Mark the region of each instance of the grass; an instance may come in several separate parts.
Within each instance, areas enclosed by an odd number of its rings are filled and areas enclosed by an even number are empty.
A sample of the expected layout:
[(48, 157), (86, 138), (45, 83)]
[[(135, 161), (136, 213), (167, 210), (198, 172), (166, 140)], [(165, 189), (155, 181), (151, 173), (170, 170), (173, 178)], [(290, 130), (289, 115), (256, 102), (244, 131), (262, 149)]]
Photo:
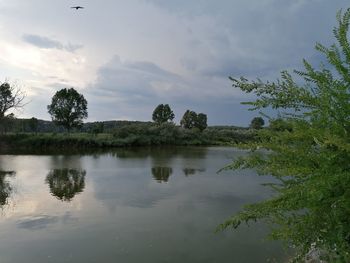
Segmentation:
[(181, 146), (188, 145), (230, 145), (249, 142), (256, 139), (255, 131), (250, 130), (219, 128), (208, 128), (202, 132), (198, 130), (187, 130), (169, 123), (158, 126), (156, 125), (131, 125), (112, 131), (114, 132), (97, 134), (85, 133), (12, 133), (0, 134), (0, 149), (20, 149), (29, 147), (38, 149), (53, 148), (59, 149), (80, 148), (101, 148), (116, 147), (139, 146), (168, 145), (177, 145)]

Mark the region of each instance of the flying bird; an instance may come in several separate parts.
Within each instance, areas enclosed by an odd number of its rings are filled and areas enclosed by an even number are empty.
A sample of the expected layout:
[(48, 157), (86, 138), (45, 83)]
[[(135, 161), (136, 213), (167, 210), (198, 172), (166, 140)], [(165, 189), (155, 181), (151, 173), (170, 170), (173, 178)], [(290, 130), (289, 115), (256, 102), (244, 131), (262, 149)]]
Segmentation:
[(81, 6), (74, 6), (70, 8), (75, 9), (76, 9), (76, 10), (85, 8)]

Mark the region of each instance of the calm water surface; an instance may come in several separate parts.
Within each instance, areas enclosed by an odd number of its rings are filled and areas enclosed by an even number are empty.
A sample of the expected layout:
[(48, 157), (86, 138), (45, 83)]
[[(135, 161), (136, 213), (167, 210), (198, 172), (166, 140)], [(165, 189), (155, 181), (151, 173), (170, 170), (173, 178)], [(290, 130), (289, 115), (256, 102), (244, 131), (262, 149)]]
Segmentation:
[(240, 262), (286, 262), (286, 256), (280, 244), (276, 242), (266, 241), (265, 236), (267, 229), (261, 224), (241, 228), (237, 231), (230, 230), (220, 233), (214, 233), (215, 227), (247, 203), (261, 200), (270, 196), (270, 191), (261, 185), (270, 179), (257, 176), (253, 171), (236, 172), (228, 171), (217, 175), (216, 171), (244, 152), (230, 148), (212, 147), (208, 148), (175, 147), (171, 148), (150, 148), (122, 149), (107, 153), (80, 155), (0, 155), (0, 263), (47, 262), (73, 262), (77, 263), (100, 262), (183, 262)]

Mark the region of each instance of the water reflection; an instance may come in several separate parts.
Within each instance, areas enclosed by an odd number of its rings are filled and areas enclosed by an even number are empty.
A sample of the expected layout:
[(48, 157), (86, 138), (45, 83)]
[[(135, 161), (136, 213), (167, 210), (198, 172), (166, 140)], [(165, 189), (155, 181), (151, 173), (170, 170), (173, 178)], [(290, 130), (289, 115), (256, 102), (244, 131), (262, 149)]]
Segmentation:
[(85, 185), (85, 178), (86, 172), (85, 170), (67, 169), (55, 169), (50, 171), (46, 178), (46, 183), (49, 184), (51, 194), (57, 198), (62, 201), (66, 201), (68, 202), (72, 200), (76, 194), (83, 192)]
[(0, 147), (0, 154), (7, 154), (44, 155), (50, 155), (57, 159), (57, 157), (62, 156), (93, 156), (93, 158), (98, 158), (104, 154), (109, 154), (118, 158), (133, 158), (140, 159), (149, 157), (160, 158), (166, 157), (167, 158), (171, 158), (175, 157), (197, 159), (206, 159), (208, 152), (208, 147), (193, 147), (179, 146), (175, 147), (165, 146), (160, 147), (130, 147), (126, 148), (104, 149), (85, 149), (77, 148), (73, 147), (68, 149), (66, 148), (62, 149), (58, 148), (40, 148), (36, 147), (14, 148), (13, 147), (9, 148)]
[(168, 167), (154, 167), (150, 170), (152, 170), (152, 174), (155, 180), (160, 183), (164, 182), (168, 182), (169, 178), (171, 175), (173, 171), (172, 168)]
[(4, 207), (3, 206), (8, 204), (8, 199), (10, 196), (13, 190), (12, 186), (11, 185), (8, 180), (8, 177), (15, 175), (15, 172), (11, 171), (0, 171), (0, 207)]
[(188, 168), (184, 168), (183, 170), (183, 174), (184, 173), (186, 177), (193, 175), (194, 175), (199, 172), (204, 172), (207, 170), (203, 168), (204, 169)]
[(47, 228), (49, 226), (54, 224), (58, 222), (58, 218), (57, 216), (41, 215), (37, 215), (39, 216), (34, 216), (22, 219), (17, 222), (17, 227), (20, 228), (34, 230), (38, 230)]
[(17, 221), (16, 225), (19, 228), (31, 230), (40, 230), (45, 229), (58, 223), (66, 224), (78, 222), (78, 218), (73, 217), (70, 212), (66, 212), (63, 216), (56, 216), (42, 214), (38, 215), (33, 215), (24, 217)]
[(63, 169), (67, 167), (70, 167), (70, 169), (81, 170), (82, 170), (81, 157), (80, 155), (55, 155), (51, 157), (51, 163), (50, 165), (51, 169)]
[(172, 159), (177, 157), (185, 159), (187, 158), (196, 159), (205, 159), (207, 154), (208, 149), (205, 147), (188, 148), (182, 147), (168, 147), (165, 146), (161, 147), (148, 147), (122, 148), (113, 150), (108, 153), (115, 157), (123, 159), (144, 159), (150, 157), (153, 159)]
[(244, 204), (263, 200), (272, 193), (259, 185), (268, 181), (247, 170), (245, 176), (223, 172), (218, 178), (216, 171), (231, 161), (232, 155), (243, 154), (234, 149), (222, 148), (203, 149), (190, 147), (185, 148), (169, 147), (165, 149), (136, 149), (134, 154), (132, 149), (116, 149), (120, 156), (112, 156), (109, 152), (98, 156), (86, 155), (63, 155), (27, 156), (0, 155), (0, 170), (17, 171), (13, 178), (7, 172), (5, 180), (12, 190), (6, 206), (6, 214), (0, 209), (0, 263), (26, 262), (47, 263), (69, 262), (73, 263), (92, 262), (223, 262), (267, 262), (266, 258), (277, 257), (276, 262), (288, 262), (280, 255), (281, 247), (260, 242), (265, 235), (265, 228), (261, 225), (242, 228), (233, 234), (229, 232), (214, 234), (215, 227), (241, 208)]

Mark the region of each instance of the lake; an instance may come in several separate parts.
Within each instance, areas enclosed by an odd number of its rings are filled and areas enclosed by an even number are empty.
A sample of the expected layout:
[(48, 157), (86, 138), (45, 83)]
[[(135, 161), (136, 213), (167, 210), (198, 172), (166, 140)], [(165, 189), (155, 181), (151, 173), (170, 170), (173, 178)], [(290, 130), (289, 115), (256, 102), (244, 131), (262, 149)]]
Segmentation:
[(237, 149), (224, 147), (164, 147), (160, 148), (143, 148), (119, 149), (108, 152), (82, 154), (40, 155), (0, 155), (0, 263), (46, 262), (72, 262), (76, 263), (101, 262), (107, 263), (112, 262), (183, 262), (221, 262), (286, 262), (287, 257), (280, 243), (266, 240), (267, 228), (261, 223), (216, 233), (215, 228), (231, 215), (240, 210), (244, 204), (262, 200), (271, 196), (271, 191), (260, 184), (269, 182), (271, 178), (257, 176), (254, 171), (225, 171), (217, 175), (217, 171), (245, 152)]

